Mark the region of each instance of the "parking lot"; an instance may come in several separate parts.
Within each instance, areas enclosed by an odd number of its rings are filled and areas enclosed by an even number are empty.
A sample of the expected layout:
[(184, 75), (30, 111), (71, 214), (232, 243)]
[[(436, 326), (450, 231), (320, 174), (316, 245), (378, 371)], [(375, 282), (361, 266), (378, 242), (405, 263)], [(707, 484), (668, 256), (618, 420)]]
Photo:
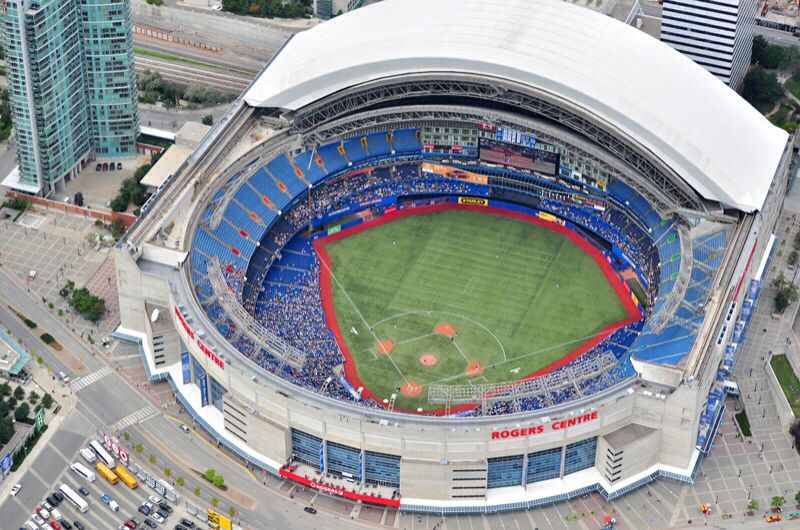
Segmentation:
[[(70, 463), (80, 462), (93, 471), (94, 464), (87, 463), (79, 454), (80, 449), (86, 446), (94, 438), (62, 430), (61, 437), (57, 444), (53, 443), (41, 456), (37, 462), (45, 467), (41, 471), (50, 470), (49, 476), (42, 476), (38, 464), (21, 481), (22, 489), (13, 497), (7, 499), (0, 511), (3, 529), (24, 528), (25, 522), (31, 520), (35, 508), (47, 495), (51, 495), (63, 483), (77, 492), (84, 487), (88, 495), (79, 494), (89, 505), (87, 513), (80, 513), (76, 507), (65, 498), (56, 508), (67, 521), (75, 528), (75, 520), (80, 521), (86, 529), (102, 530), (118, 528), (125, 520), (134, 518), (140, 522), (137, 528), (148, 528), (142, 524), (146, 516), (137, 511), (138, 507), (148, 501), (148, 496), (157, 494), (142, 482), (137, 489), (131, 490), (121, 480), (113, 486), (95, 471), (96, 480), (90, 483), (70, 469)], [(171, 505), (174, 510), (158, 528), (173, 528), (185, 516), (178, 507)], [(119, 512), (114, 512), (101, 498), (105, 493), (119, 505)], [(63, 451), (68, 446), (69, 452)]]

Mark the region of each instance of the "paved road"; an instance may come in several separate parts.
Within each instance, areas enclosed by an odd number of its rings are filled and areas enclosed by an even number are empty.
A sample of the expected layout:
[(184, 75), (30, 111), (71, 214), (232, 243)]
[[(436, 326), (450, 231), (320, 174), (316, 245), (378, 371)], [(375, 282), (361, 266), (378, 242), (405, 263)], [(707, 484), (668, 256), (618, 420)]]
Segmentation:
[[(227, 109), (228, 105), (191, 110), (171, 110), (153, 105), (146, 105), (142, 104), (140, 107), (140, 123), (142, 126), (155, 128), (174, 132), (180, 129), (185, 123), (190, 121), (200, 123), (205, 115), (211, 114), (216, 122), (224, 113)], [(0, 164), (3, 156), (0, 152)]]
[(800, 46), (800, 39), (789, 33), (773, 29), (760, 26), (755, 26), (755, 35), (761, 35), (768, 43), (784, 46)]

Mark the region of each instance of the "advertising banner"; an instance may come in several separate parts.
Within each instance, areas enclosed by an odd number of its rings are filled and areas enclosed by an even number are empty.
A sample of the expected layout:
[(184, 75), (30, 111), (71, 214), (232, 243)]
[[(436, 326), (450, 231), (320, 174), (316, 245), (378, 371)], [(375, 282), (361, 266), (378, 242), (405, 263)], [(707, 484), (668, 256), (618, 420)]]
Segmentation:
[(489, 200), (485, 198), (473, 197), (458, 197), (458, 204), (472, 205), (483, 206), (489, 206)]
[(207, 509), (207, 520), (210, 528), (214, 529), (223, 530), (232, 530), (232, 525), (231, 520), (227, 517), (211, 509)]
[(443, 165), (425, 162), (421, 167), (423, 173), (439, 175), (445, 177), (484, 185), (488, 184), (488, 177), (483, 175), (466, 170)]
[(188, 351), (181, 354), (181, 358), (182, 376), (183, 384), (190, 384), (191, 380), (190, 355)]

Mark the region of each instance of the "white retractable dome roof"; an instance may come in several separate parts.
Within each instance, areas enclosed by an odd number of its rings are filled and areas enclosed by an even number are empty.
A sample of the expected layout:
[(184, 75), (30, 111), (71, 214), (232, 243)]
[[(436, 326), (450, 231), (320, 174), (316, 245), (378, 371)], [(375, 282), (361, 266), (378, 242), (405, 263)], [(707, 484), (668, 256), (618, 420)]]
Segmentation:
[(781, 158), (788, 134), (771, 124), (737, 94), (685, 56), (640, 31), (594, 11), (557, 0), (387, 0), (344, 15), (293, 36), (244, 96), (250, 106), (295, 110), (343, 89), (393, 76), (420, 73), (465, 73), (508, 80), (528, 85), (572, 102), (632, 137), (666, 163), (702, 196), (748, 212), (761, 208)]

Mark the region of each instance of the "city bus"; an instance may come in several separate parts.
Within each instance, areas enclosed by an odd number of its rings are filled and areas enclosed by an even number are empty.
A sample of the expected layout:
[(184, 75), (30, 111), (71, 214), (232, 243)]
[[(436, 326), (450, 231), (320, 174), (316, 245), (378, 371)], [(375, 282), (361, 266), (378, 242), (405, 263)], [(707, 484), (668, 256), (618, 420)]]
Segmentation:
[(115, 466), (115, 462), (112, 456), (105, 449), (100, 443), (95, 440), (90, 442), (90, 447), (97, 456), (99, 460), (103, 462), (108, 468), (112, 468)]
[(118, 475), (102, 462), (98, 462), (95, 467), (95, 470), (109, 482), (110, 484), (115, 485), (118, 481)]
[(134, 476), (122, 465), (117, 465), (114, 471), (123, 482), (131, 489), (136, 489), (138, 486), (138, 482)]
[(64, 497), (70, 501), (76, 509), (83, 513), (87, 512), (88, 508), (88, 503), (71, 488), (67, 484), (62, 484), (59, 488), (60, 492), (64, 495)]
[(76, 462), (70, 465), (71, 470), (86, 480), (91, 483), (95, 481), (96, 477), (95, 473), (79, 462)]

